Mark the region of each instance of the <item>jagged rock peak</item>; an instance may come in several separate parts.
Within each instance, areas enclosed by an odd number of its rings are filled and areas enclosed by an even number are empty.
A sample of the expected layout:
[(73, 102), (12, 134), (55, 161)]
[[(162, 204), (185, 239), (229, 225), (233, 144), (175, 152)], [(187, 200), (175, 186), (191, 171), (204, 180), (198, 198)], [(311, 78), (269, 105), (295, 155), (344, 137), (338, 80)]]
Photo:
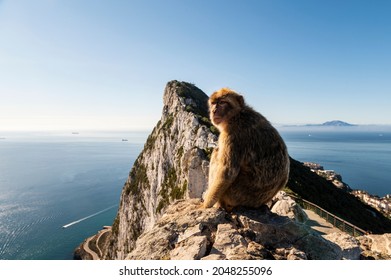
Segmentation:
[(185, 82), (181, 82), (174, 80), (167, 83), (164, 94), (163, 99), (164, 106), (163, 110), (163, 114), (174, 113), (181, 109), (189, 112), (193, 112), (197, 115), (203, 117), (208, 117), (208, 113), (207, 106), (208, 96), (201, 90), (193, 84)]
[(168, 205), (178, 199), (189, 198), (200, 198), (207, 185), (209, 165), (210, 145), (217, 141), (217, 137), (213, 132), (214, 128), (208, 118), (208, 111), (207, 104), (208, 96), (195, 86), (185, 82), (172, 81), (166, 84), (163, 97), (164, 103), (162, 117), (149, 135), (142, 151), (135, 162), (123, 189), (120, 200), (120, 207), (115, 221), (112, 228), (112, 246), (107, 250), (109, 259), (123, 259), (128, 252), (133, 248), (139, 235), (146, 230), (151, 229)]

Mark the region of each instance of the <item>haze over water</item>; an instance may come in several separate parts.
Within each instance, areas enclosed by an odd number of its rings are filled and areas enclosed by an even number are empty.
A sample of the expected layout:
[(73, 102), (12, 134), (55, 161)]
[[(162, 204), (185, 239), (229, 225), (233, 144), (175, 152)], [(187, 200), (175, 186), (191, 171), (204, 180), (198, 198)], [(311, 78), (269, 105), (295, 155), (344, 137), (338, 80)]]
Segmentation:
[[(86, 238), (94, 234), (105, 225), (111, 225), (116, 214), (122, 188), (134, 161), (142, 149), (149, 132), (109, 132), (72, 134), (71, 132), (61, 133), (18, 133), (0, 132), (0, 259), (72, 259), (74, 249)], [(311, 161), (319, 163), (327, 169), (333, 169), (342, 175), (344, 181), (355, 189), (362, 189), (381, 196), (390, 193), (391, 171), (391, 130), (382, 128), (366, 130), (354, 129), (334, 129), (326, 131), (313, 128), (280, 128), (281, 133), (287, 144), (291, 157), (301, 161)]]

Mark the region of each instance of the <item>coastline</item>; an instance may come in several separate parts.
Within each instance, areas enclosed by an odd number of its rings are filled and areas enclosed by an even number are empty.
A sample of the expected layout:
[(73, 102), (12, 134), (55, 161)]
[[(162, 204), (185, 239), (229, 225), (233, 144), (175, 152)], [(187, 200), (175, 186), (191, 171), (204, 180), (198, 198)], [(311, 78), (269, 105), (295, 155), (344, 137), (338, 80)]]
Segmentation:
[(304, 162), (316, 162), (343, 175), (345, 182), (355, 189), (365, 190), (372, 194), (382, 197), (390, 193), (390, 176), (391, 162), (389, 156), (391, 149), (391, 133), (387, 130), (383, 130), (377, 126), (377, 129), (370, 130), (366, 129), (362, 126), (358, 126), (347, 129), (343, 127), (319, 128), (301, 128), (281, 129), (280, 133), (287, 144), (290, 155), (297, 160)]
[(391, 219), (391, 194), (387, 194), (382, 197), (375, 195), (370, 194), (368, 191), (356, 189), (352, 189), (349, 185), (343, 182), (342, 176), (333, 170), (325, 170), (323, 166), (317, 163), (313, 162), (303, 162), (303, 165), (309, 168), (313, 172), (329, 181), (331, 181), (335, 187), (342, 189), (361, 200), (364, 203), (374, 208), (383, 214), (387, 218)]

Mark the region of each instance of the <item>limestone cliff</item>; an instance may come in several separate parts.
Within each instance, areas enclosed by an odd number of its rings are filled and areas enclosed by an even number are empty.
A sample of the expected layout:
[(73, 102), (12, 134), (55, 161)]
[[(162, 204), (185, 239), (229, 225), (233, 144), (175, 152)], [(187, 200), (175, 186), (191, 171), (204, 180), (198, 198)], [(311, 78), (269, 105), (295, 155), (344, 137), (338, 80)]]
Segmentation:
[(141, 233), (152, 228), (158, 218), (169, 204), (177, 199), (201, 197), (202, 193), (206, 188), (208, 175), (210, 149), (209, 145), (217, 141), (217, 137), (211, 130), (215, 131), (207, 117), (207, 95), (192, 84), (175, 81), (171, 81), (166, 86), (163, 97), (164, 105), (161, 119), (157, 124), (148, 138), (142, 152), (136, 160), (122, 191), (118, 214), (113, 225), (111, 245), (107, 251), (106, 258), (113, 259), (123, 259), (133, 249), (136, 240)]

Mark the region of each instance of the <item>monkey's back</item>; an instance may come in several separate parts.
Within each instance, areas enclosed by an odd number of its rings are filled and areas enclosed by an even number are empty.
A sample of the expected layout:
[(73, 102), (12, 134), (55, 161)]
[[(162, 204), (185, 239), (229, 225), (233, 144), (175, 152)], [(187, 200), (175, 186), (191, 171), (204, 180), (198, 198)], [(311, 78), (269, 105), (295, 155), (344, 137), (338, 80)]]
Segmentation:
[(235, 147), (237, 147), (235, 153), (240, 155), (240, 170), (238, 175), (231, 187), (227, 191), (223, 198), (226, 202), (224, 203), (234, 206), (243, 205), (241, 206), (258, 207), (271, 200), (278, 191), (285, 186), (289, 176), (289, 157), (285, 143), (276, 129), (262, 115), (250, 108), (245, 108), (233, 122), (233, 126), (240, 126), (241, 129), (235, 128), (234, 131), (241, 131), (239, 133), (232, 135)]

